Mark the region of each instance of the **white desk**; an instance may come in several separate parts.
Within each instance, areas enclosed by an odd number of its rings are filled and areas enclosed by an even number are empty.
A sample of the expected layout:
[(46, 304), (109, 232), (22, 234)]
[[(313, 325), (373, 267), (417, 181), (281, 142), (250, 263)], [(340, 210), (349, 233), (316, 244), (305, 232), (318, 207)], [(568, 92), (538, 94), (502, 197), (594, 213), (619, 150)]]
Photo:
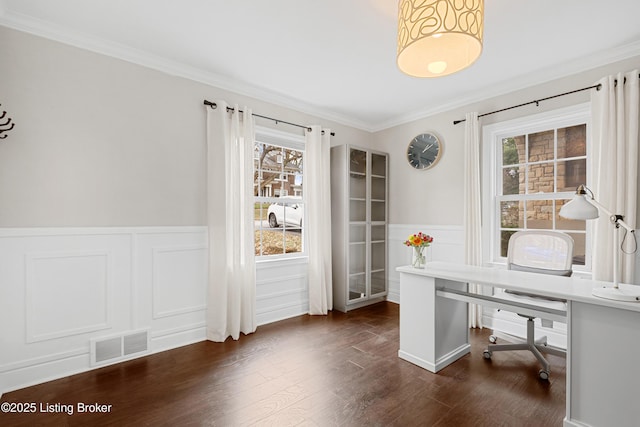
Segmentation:
[[(538, 274), (431, 261), (424, 269), (416, 269), (409, 266), (399, 267), (400, 277), (400, 342), (399, 357), (435, 373), (470, 352), (467, 303), (471, 302), (509, 309), (509, 303), (501, 303), (465, 295), (469, 282), (566, 299), (567, 347), (566, 377), (567, 411), (563, 426), (580, 426), (609, 427), (640, 426), (640, 409), (638, 405), (640, 393), (640, 303), (628, 303), (596, 298), (591, 295), (591, 289), (604, 283), (574, 277), (542, 276)], [(517, 308), (518, 312), (529, 309), (535, 314), (536, 308)], [(562, 318), (565, 314), (557, 312), (550, 314)], [(480, 353), (472, 357), (484, 357)]]

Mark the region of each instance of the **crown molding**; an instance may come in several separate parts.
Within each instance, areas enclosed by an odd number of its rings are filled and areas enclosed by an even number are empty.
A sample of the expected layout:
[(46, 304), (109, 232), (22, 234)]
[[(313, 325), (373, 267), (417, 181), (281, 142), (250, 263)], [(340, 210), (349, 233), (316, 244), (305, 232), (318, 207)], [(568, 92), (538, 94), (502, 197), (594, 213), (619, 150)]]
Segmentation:
[(640, 55), (640, 40), (616, 48), (602, 51), (568, 62), (560, 67), (556, 66), (543, 69), (478, 90), (434, 107), (397, 116), (382, 122), (368, 122), (337, 114), (276, 92), (260, 88), (158, 56), (132, 47), (104, 40), (84, 33), (71, 31), (65, 28), (25, 15), (5, 10), (4, 2), (0, 2), (0, 25), (76, 47), (122, 60), (175, 76), (184, 78), (296, 111), (343, 125), (373, 133), (463, 107), (470, 104), (503, 95), (565, 77), (587, 70)]
[(184, 78), (273, 104), (343, 125), (370, 132), (372, 128), (371, 124), (340, 115), (321, 109), (279, 93), (267, 90), (248, 84), (239, 82), (220, 75), (174, 61), (125, 45), (112, 42), (83, 33), (71, 30), (25, 15), (8, 11), (1, 9), (4, 4), (0, 3), (0, 25), (16, 30), (38, 36), (82, 49), (94, 52), (142, 66), (171, 75)]

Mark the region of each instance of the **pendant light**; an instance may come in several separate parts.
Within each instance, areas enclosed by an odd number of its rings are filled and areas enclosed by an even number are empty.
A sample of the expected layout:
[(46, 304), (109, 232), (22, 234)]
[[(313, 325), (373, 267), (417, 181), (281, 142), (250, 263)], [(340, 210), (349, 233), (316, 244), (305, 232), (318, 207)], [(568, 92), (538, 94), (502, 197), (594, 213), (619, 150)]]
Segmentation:
[(439, 77), (451, 74), (468, 67), (478, 59), (482, 51), (484, 0), (399, 0), (397, 63), (400, 70), (406, 74), (416, 77)]

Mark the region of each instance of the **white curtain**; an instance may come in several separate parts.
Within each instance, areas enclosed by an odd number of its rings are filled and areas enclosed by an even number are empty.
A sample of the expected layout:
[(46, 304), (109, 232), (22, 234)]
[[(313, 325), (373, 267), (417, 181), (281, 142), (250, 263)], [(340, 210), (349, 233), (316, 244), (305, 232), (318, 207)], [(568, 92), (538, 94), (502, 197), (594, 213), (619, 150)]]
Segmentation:
[(304, 170), (304, 189), (306, 201), (305, 211), (309, 261), (308, 266), (309, 312), (313, 315), (322, 315), (333, 309), (332, 289), (331, 238), (331, 205), (330, 182), (330, 130), (316, 125), (306, 131), (305, 159)]
[[(465, 263), (471, 265), (482, 266), (481, 217), (480, 169), (480, 145), (478, 112), (466, 113), (465, 122), (464, 181), (464, 214), (463, 222), (465, 237)], [(482, 306), (477, 304), (469, 304), (469, 327), (476, 328), (482, 328)], [(469, 292), (482, 294), (482, 285), (469, 283)]]
[[(624, 215), (624, 219), (632, 228), (636, 227), (638, 180), (638, 153), (640, 94), (639, 70), (605, 77), (599, 81), (601, 89), (592, 91), (592, 156), (591, 154), (593, 179), (592, 189), (596, 200), (613, 213)], [(592, 267), (594, 279), (611, 281), (613, 277), (613, 245), (612, 226), (605, 214), (595, 221), (592, 246), (593, 250)], [(621, 254), (620, 282), (633, 283), (635, 257)], [(627, 235), (625, 251), (633, 251), (633, 238)], [(621, 227), (618, 231), (623, 235), (624, 231)]]
[(234, 106), (233, 112), (227, 110), (229, 106), (223, 101), (216, 101), (217, 109), (207, 108), (207, 218), (209, 241), (209, 264), (207, 307), (207, 339), (222, 343), (229, 335), (236, 341), (241, 333), (248, 334), (256, 330), (255, 310), (255, 275), (253, 193), (253, 152), (254, 142), (253, 117), (250, 108)]

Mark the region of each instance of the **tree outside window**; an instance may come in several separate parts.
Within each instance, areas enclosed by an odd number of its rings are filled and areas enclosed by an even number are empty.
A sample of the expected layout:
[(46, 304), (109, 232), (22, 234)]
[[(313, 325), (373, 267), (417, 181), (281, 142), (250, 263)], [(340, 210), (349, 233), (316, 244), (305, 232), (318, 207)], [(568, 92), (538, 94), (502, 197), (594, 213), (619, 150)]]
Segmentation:
[(303, 182), (303, 169), (304, 151), (274, 144), (256, 141), (254, 147), (255, 247), (255, 256), (283, 255), (303, 252), (303, 225), (304, 221)]

